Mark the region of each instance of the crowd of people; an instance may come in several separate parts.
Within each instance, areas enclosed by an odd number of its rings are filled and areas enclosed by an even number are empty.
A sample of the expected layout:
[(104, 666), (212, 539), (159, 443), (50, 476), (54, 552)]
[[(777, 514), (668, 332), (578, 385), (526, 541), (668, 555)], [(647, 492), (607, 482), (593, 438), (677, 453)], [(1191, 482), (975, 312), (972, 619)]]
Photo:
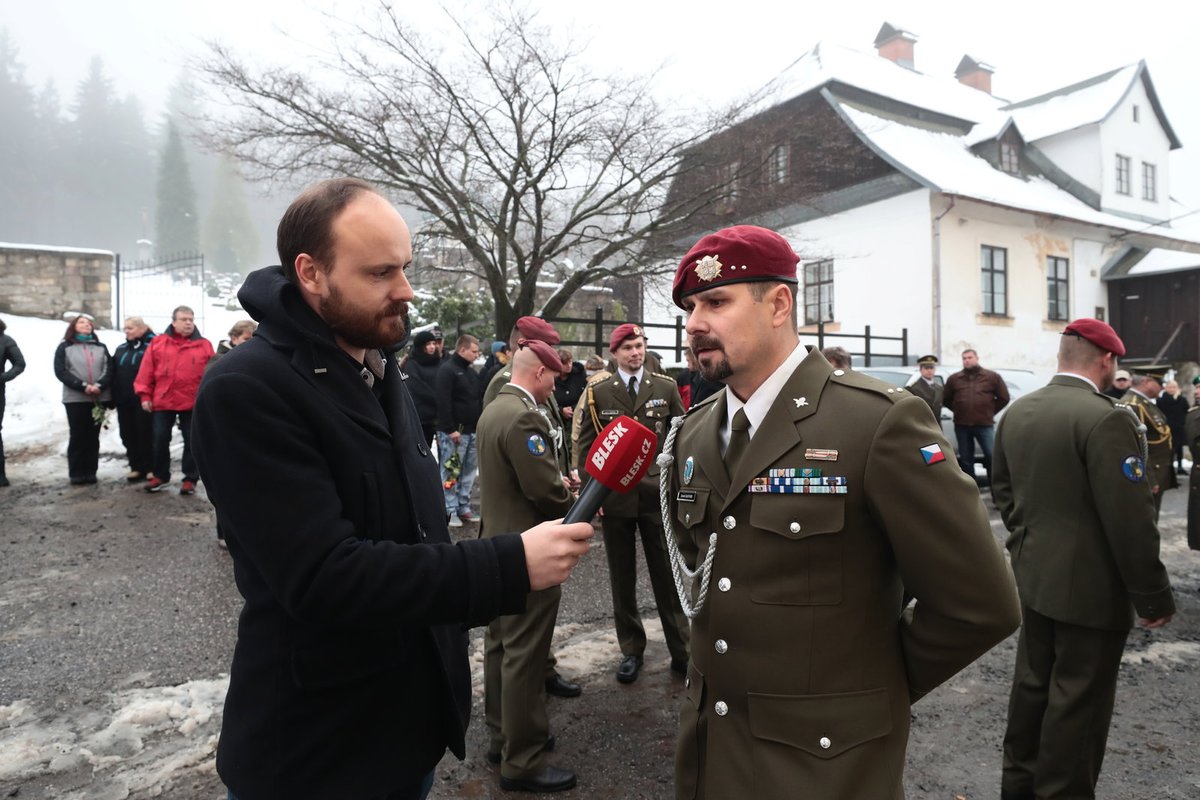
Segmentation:
[[(277, 231), (280, 265), (250, 273), (238, 297), (255, 321), (238, 322), (215, 351), (182, 305), (159, 335), (136, 316), (124, 320), (125, 342), (110, 355), (86, 314), (71, 317), (53, 360), (69, 425), (68, 476), (72, 484), (96, 483), (100, 424), (115, 407), (132, 481), (158, 493), (171, 483), (170, 441), (178, 427), (183, 445), (179, 494), (191, 495), (203, 479), (244, 598), (216, 762), (232, 800), (281, 797), (426, 798), (444, 752), (463, 757), (471, 698), (466, 631), (484, 625), (484, 689), (488, 752), (504, 791), (557, 792), (576, 786), (576, 772), (556, 762), (545, 696), (577, 697), (584, 688), (558, 672), (552, 641), (563, 585), (600, 531), (609, 569), (617, 683), (637, 681), (648, 645), (636, 592), (639, 541), (675, 678), (682, 683), (674, 796), (717, 797), (891, 797), (901, 795), (911, 706), (1019, 628), (1003, 752), (1002, 799), (1092, 797), (1101, 767), (1123, 649), (1135, 617), (1152, 630), (1170, 622), (1176, 606), (1159, 553), (1157, 511), (1200, 438), (1200, 415), (1174, 382), (1152, 369), (1130, 374), (1116, 368), (1125, 347), (1112, 327), (1090, 318), (1064, 328), (1051, 383), (1012, 402), (1003, 378), (965, 348), (961, 370), (940, 381), (936, 355), (922, 356), (912, 385), (900, 390), (860, 373), (844, 348), (808, 349), (797, 334), (797, 253), (774, 231), (742, 224), (704, 236), (682, 257), (672, 280), (672, 300), (687, 314), (687, 368), (667, 376), (639, 323), (615, 326), (605, 355), (574, 356), (550, 321), (531, 315), (517, 320), (508, 339), (489, 343), (462, 332), (449, 343), (439, 325), (408, 330), (412, 237), (397, 208), (364, 180), (334, 178), (306, 188), (286, 211)], [(598, 520), (563, 522), (591, 481), (592, 451), (611, 452), (625, 418), (656, 434), (644, 478), (604, 498)], [(974, 473), (976, 444), (1008, 537), (1009, 564), (994, 539)], [(0, 323), (0, 426), (4, 389), (27, 365)], [(1189, 504), (1189, 541), (1200, 550), (1200, 501)], [(953, 412), (957, 456), (939, 427), (943, 406)], [(248, 481), (246, 475), (280, 475), (288, 483)], [(468, 525), (479, 535), (451, 538), (450, 529)]]

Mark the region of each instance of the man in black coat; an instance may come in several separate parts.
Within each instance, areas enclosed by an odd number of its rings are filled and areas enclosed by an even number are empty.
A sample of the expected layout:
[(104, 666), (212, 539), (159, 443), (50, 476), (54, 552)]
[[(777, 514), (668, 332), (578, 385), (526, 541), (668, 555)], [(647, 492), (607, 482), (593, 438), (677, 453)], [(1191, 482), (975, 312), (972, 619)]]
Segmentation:
[[(465, 522), (476, 521), (470, 507), (470, 497), (477, 471), (476, 426), (481, 412), (483, 388), (473, 365), (480, 352), (478, 338), (464, 333), (456, 341), (454, 353), (439, 368), (436, 381), (437, 413), (437, 437), (445, 504), (445, 512), (451, 527), (459, 527)], [(452, 466), (456, 459), (458, 468)]]
[(407, 384), (417, 409), (424, 438), (431, 446), (435, 437), (437, 414), (436, 380), (439, 369), (442, 363), (440, 347), (443, 338), (441, 329), (436, 326), (430, 329), (419, 331), (414, 335), (411, 352), (401, 366), (401, 371), (409, 377)]
[[(0, 429), (2, 427), (5, 405), (5, 387), (7, 383), (21, 374), (26, 369), (26, 363), (22, 353), (13, 338), (5, 333), (7, 325), (0, 319), (0, 370), (4, 371), (0, 375)], [(9, 487), (9, 481), (6, 476), (4, 451), (2, 438), (0, 438), (0, 487)], [(7, 363), (8, 369), (3, 369)]]
[(407, 306), (414, 294), (405, 274), (413, 259), (409, 230), (392, 205), (364, 181), (337, 178), (307, 188), (286, 211), (277, 232), (282, 264), (251, 273), (238, 298), (260, 325), (254, 339), (225, 356), (205, 375), (194, 412), (195, 456), (229, 546), (243, 605), (217, 755), (217, 771), (236, 798), (424, 798), (432, 781), (432, 771), (447, 748), (462, 758), (471, 700), (466, 629), (523, 609), (526, 594), (561, 583), (588, 548), (591, 526), (543, 523), (521, 534), (450, 543), (441, 501), (438, 474), (400, 371), (379, 349), (403, 338)]

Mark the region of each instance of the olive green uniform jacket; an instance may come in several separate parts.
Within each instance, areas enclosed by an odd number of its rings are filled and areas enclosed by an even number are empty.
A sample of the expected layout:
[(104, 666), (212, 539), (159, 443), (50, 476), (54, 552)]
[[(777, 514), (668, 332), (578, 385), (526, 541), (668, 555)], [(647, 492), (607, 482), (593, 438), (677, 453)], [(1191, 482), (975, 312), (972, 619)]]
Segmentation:
[(1142, 618), (1156, 619), (1174, 612), (1169, 578), (1159, 556), (1159, 539), (1152, 495), (1132, 414), (1079, 378), (1057, 374), (1047, 386), (1020, 399), (1003, 418), (996, 437), (992, 492), (1010, 536), (1007, 543), (1022, 602), (1044, 616), (1074, 625), (1119, 631), (1131, 628), (1134, 608)]
[[(543, 680), (554, 670), (547, 664), (562, 587), (530, 592), (523, 615), (500, 617), (489, 624), (485, 641), (485, 721), (491, 737), (489, 751), (502, 753), (502, 775), (523, 780), (534, 775), (546, 766), (546, 745), (550, 734)], [(547, 420), (532, 398), (516, 386), (505, 385), (482, 413), (476, 430), (481, 475), (481, 537), (524, 531), (544, 521), (562, 517), (573, 504), (556, 461)]]
[[(571, 453), (571, 442), (567, 435), (565, 423), (555, 398), (551, 394), (547, 401), (539, 405), (546, 415), (556, 453), (556, 460), (563, 475), (568, 475), (574, 463)], [(497, 397), (501, 389), (511, 381), (513, 367), (509, 365), (498, 371), (492, 378), (484, 392), (482, 403), (484, 409)]]
[(1185, 419), (1185, 443), (1188, 447), (1192, 463), (1189, 478), (1189, 489), (1187, 527), (1189, 549), (1200, 550), (1200, 403), (1189, 409)]
[[(834, 370), (815, 349), (796, 368), (754, 435), (736, 472), (730, 477), (722, 460), (720, 435), (727, 410), (724, 390), (692, 409), (678, 433), (669, 474), (674, 534), (690, 567), (703, 559), (712, 533), (718, 537), (706, 602), (692, 623), (692, 655), (682, 708), (676, 760), (676, 797), (715, 800), (822, 798), (833, 800), (886, 800), (900, 798), (911, 705), (1017, 628), (1019, 612), (1013, 579), (991, 530), (975, 484), (962, 472), (923, 400), (855, 371)], [(845, 478), (846, 494), (750, 493), (751, 481), (774, 468), (815, 468), (825, 477)], [(915, 606), (901, 614), (905, 590), (917, 598)]]
[[(581, 400), (583, 414), (576, 458), (581, 477), (585, 477), (585, 466), (588, 453), (599, 432), (613, 420), (620, 416), (629, 416), (656, 434), (655, 459), (661, 453), (667, 429), (671, 419), (684, 414), (682, 400), (674, 379), (668, 376), (651, 372), (648, 368), (642, 370), (643, 378), (635, 401), (630, 398), (628, 389), (619, 372), (602, 377), (598, 375), (591, 378)], [(625, 494), (611, 493), (602, 506), (604, 514), (620, 517), (638, 517), (638, 492), (631, 491)], [(657, 491), (660, 468), (654, 460), (641, 484)]]
[(934, 380), (931, 385), (919, 376), (915, 381), (907, 387), (909, 391), (924, 400), (929, 406), (934, 416), (940, 423), (943, 404), (944, 386), (940, 380)]
[(1172, 444), (1170, 428), (1165, 415), (1154, 402), (1131, 390), (1122, 397), (1120, 402), (1130, 406), (1147, 429), (1145, 433), (1148, 452), (1146, 459), (1146, 466), (1152, 487), (1157, 487), (1160, 495), (1162, 491), (1179, 487), (1173, 461)]

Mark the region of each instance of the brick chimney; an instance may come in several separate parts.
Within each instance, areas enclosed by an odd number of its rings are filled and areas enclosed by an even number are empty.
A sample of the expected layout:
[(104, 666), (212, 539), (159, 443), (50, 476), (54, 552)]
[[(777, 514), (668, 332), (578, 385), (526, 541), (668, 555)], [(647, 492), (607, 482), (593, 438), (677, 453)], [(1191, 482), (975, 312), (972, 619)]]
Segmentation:
[(874, 44), (880, 56), (909, 69), (915, 69), (914, 54), (914, 45), (917, 40), (915, 35), (905, 30), (885, 22), (877, 34)]
[(994, 69), (991, 65), (965, 54), (956, 69), (955, 75), (959, 82), (963, 84), (984, 92), (990, 95), (992, 90), (991, 79)]

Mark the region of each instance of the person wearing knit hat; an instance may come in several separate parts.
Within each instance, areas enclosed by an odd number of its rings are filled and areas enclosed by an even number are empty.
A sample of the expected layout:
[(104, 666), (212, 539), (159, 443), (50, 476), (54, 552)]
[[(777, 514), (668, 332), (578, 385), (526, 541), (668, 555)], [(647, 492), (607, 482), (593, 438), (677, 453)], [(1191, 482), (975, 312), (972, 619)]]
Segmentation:
[[(797, 255), (784, 237), (762, 227), (739, 225), (703, 237), (681, 258), (671, 296), (687, 314), (687, 333), (702, 374), (725, 387), (689, 410), (662, 455), (665, 537), (684, 612), (691, 618), (692, 649), (675, 762), (676, 797), (797, 797), (876, 798), (901, 796), (911, 705), (1008, 635), (1020, 622), (1015, 587), (972, 480), (963, 474), (927, 405), (919, 397), (853, 370), (832, 367), (817, 348), (808, 353), (797, 337)], [(907, 591), (917, 599), (906, 611), (902, 599)]]
[[(548, 421), (550, 430), (550, 439), (560, 472), (567, 480), (573, 491), (578, 491), (580, 484), (579, 476), (574, 466), (566, 424), (562, 413), (552, 393), (540, 406)], [(540, 317), (524, 316), (516, 321), (509, 338), (509, 353), (517, 352), (521, 340), (537, 340), (553, 348), (561, 342), (560, 334), (550, 323)], [(545, 689), (550, 694), (565, 698), (579, 697), (583, 690), (580, 685), (563, 677), (558, 673), (556, 656), (550, 651), (545, 668)], [(485, 410), (498, 397), (501, 390), (512, 378), (513, 370), (511, 362), (495, 372), (486, 383), (482, 402)]]
[[(615, 674), (619, 683), (635, 682), (643, 665), (647, 639), (637, 600), (637, 542), (639, 537), (670, 657), (670, 669), (682, 677), (689, 659), (689, 629), (673, 584), (663, 538), (663, 527), (658, 490), (658, 465), (653, 462), (648, 473), (635, 489), (624, 494), (613, 493), (604, 501), (601, 520), (612, 594), (616, 634), (622, 657)], [(619, 416), (632, 417), (657, 435), (656, 458), (661, 449), (672, 418), (682, 416), (684, 409), (677, 385), (671, 377), (650, 372), (644, 365), (647, 340), (643, 326), (626, 322), (613, 330), (608, 346), (618, 368), (615, 374), (602, 373), (589, 381), (580, 404), (580, 431), (577, 456), (581, 475), (591, 445), (606, 425)]]
[[(477, 428), (481, 474), (481, 537), (488, 538), (544, 520), (564, 517), (574, 501), (555, 461), (548, 418), (541, 411), (563, 366), (553, 346), (541, 340), (521, 338), (512, 360), (512, 377), (481, 415)], [(488, 761), (499, 764), (501, 789), (550, 792), (568, 789), (576, 784), (575, 772), (551, 764), (550, 730), (546, 706), (545, 675), (562, 587), (529, 593), (523, 613), (496, 618), (487, 628), (484, 651), (485, 722), (489, 734)]]
[(1132, 609), (1148, 629), (1167, 624), (1175, 609), (1169, 578), (1160, 558), (1154, 503), (1143, 452), (1145, 442), (1129, 409), (1101, 393), (1116, 371), (1117, 357), (1125, 353), (1124, 343), (1110, 326), (1096, 319), (1078, 319), (1065, 327), (1058, 346), (1058, 371), (1048, 385), (1017, 400), (1001, 420), (995, 442), (992, 498), (1010, 535), (1007, 543), (1023, 609), (1003, 744), (1001, 798), (1093, 797), (1105, 751), (1123, 649), (1131, 627)]

